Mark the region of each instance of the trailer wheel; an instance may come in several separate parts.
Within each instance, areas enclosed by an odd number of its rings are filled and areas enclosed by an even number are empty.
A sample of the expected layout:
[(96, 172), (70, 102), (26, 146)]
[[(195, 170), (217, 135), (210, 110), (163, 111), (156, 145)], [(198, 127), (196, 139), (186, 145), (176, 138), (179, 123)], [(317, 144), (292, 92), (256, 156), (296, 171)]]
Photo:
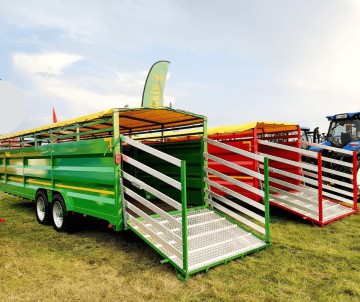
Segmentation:
[(69, 230), (70, 219), (69, 214), (66, 209), (66, 206), (62, 196), (60, 194), (56, 194), (53, 196), (52, 205), (52, 211), (53, 225), (55, 230), (59, 232), (63, 232)]
[(41, 224), (45, 225), (50, 223), (51, 219), (50, 206), (47, 197), (46, 193), (43, 191), (38, 191), (35, 198), (35, 215), (37, 220), (39, 224)]

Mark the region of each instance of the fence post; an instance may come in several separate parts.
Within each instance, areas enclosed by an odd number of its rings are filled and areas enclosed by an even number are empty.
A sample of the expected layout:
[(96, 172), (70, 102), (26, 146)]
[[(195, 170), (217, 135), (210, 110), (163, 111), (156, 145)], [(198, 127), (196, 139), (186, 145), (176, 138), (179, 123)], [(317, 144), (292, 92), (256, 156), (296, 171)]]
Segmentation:
[(264, 160), (264, 195), (265, 215), (265, 237), (266, 243), (270, 243), (270, 216), (269, 197), (269, 173), (268, 168), (269, 164), (268, 162), (268, 158), (265, 157)]
[(187, 200), (186, 179), (186, 161), (182, 160), (181, 163), (181, 189), (182, 211), (182, 234), (183, 256), (183, 269), (187, 274), (188, 268), (188, 251), (187, 230)]
[(355, 150), (353, 153), (353, 160), (352, 158), (353, 167), (352, 171), (353, 177), (353, 208), (354, 210), (358, 210), (357, 201), (358, 188), (357, 179), (357, 156)]
[(323, 219), (323, 203), (322, 184), (322, 153), (320, 152), (318, 152), (318, 201), (319, 217), (319, 221), (322, 225)]

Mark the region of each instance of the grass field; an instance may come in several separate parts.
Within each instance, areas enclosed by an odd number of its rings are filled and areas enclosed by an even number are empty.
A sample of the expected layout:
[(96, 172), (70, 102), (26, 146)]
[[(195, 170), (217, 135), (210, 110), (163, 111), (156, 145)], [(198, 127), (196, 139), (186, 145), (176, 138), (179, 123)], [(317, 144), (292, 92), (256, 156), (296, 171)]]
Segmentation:
[(308, 222), (275, 208), (271, 208), (271, 233), (273, 245), (269, 248), (259, 252), (214, 268), (207, 273), (201, 273), (191, 276), (187, 283), (180, 282), (170, 264), (160, 264), (161, 257), (131, 232), (111, 233), (103, 222), (88, 218), (80, 218), (77, 232), (70, 234), (56, 233), (51, 226), (40, 226), (35, 219), (33, 203), (27, 200), (0, 193), (0, 218), (6, 218), (6, 223), (0, 223), (0, 301), (252, 301), (360, 301), (360, 214), (349, 217), (331, 224), (324, 228), (314, 227)]

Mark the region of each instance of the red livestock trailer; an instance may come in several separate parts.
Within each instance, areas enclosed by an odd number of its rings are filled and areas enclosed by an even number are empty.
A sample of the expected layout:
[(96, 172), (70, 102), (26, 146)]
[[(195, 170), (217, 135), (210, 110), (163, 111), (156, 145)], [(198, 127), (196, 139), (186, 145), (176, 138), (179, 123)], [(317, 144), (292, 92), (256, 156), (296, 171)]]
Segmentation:
[[(301, 132), (299, 125), (268, 122), (256, 122), (247, 124), (222, 127), (209, 129), (207, 141), (209, 154), (208, 161), (209, 173), (213, 166), (232, 179), (221, 177), (215, 174), (209, 175), (209, 179), (245, 196), (252, 196), (253, 192), (247, 188), (236, 186), (233, 180), (240, 179), (247, 182), (249, 186), (256, 188), (262, 188), (261, 181), (232, 168), (230, 164), (219, 166), (219, 162), (212, 161), (210, 156), (215, 155), (225, 161), (234, 163), (254, 172), (262, 172), (263, 165), (254, 159), (243, 158), (241, 154), (230, 153), (223, 149), (217, 147), (216, 142), (221, 142), (231, 146), (261, 155), (269, 159), (270, 203), (302, 217), (322, 226), (336, 220), (357, 212), (357, 197), (354, 188), (357, 188), (356, 180), (352, 176), (350, 164), (334, 159), (326, 158), (314, 152), (302, 149)], [(339, 172), (338, 165), (344, 166), (343, 172)], [(345, 152), (339, 148), (338, 152)], [(337, 169), (333, 168), (337, 164)]]

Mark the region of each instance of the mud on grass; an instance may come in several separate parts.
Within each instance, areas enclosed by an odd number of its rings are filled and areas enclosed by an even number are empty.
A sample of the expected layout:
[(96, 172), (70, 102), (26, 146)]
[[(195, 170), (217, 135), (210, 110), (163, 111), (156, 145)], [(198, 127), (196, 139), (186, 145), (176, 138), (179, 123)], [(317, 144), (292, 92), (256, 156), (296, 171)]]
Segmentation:
[(33, 203), (27, 200), (0, 193), (0, 218), (6, 218), (6, 223), (0, 223), (0, 301), (108, 301), (112, 300), (135, 301), (305, 301), (358, 301), (360, 297), (360, 215), (355, 215), (329, 225), (324, 228), (314, 227), (310, 223), (290, 214), (276, 209), (272, 209), (271, 240), (273, 244), (271, 247), (238, 260), (210, 269), (208, 273), (199, 273), (190, 277), (187, 283), (182, 283), (178, 280), (172, 267), (168, 264), (160, 264), (161, 257), (131, 231), (117, 233), (111, 232), (106, 228), (106, 223), (95, 219), (79, 217), (77, 231), (72, 234), (56, 233), (51, 226), (42, 226), (36, 222)]

